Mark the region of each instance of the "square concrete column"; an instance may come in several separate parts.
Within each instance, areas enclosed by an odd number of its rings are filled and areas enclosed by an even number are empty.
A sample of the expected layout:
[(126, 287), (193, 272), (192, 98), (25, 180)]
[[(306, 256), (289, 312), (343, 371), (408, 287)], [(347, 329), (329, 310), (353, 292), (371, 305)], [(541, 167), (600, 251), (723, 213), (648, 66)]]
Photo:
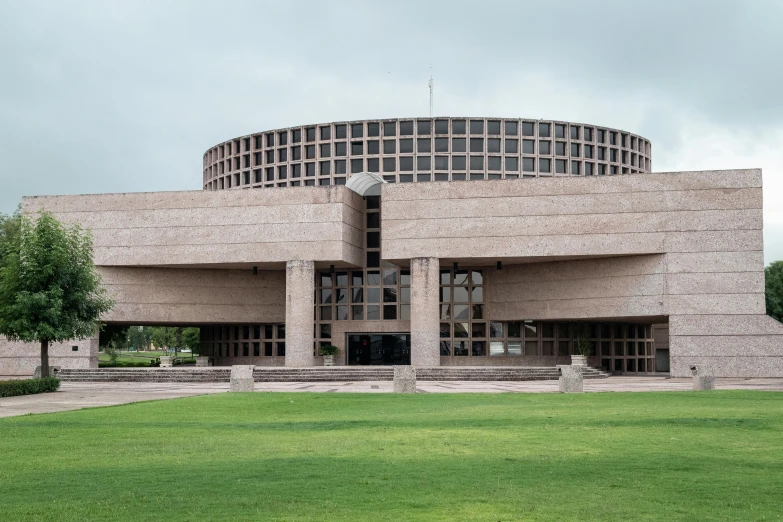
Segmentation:
[(411, 364), (415, 367), (429, 367), (440, 366), (440, 352), (439, 348), (440, 336), (439, 311), (440, 306), (439, 289), (439, 258), (415, 258), (410, 261), (411, 275)]
[(314, 366), (313, 343), (313, 329), (314, 261), (287, 261), (286, 268), (286, 317), (285, 321), (286, 335), (285, 341), (286, 345), (285, 366), (295, 367)]

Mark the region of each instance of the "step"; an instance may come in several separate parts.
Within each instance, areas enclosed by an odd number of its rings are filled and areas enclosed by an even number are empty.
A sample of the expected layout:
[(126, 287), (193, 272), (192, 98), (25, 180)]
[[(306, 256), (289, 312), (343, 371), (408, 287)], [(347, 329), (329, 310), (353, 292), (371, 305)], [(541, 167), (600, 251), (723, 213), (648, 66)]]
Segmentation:
[[(110, 368), (64, 369), (57, 373), (62, 380), (72, 382), (229, 382), (231, 367), (175, 367), (173, 368)], [(358, 367), (337, 366), (329, 367), (294, 368), (280, 367), (255, 367), (254, 372), (254, 379), (259, 382), (358, 381), (389, 380), (393, 379), (393, 367)], [(437, 367), (433, 368), (422, 368), (417, 371), (418, 379), (425, 381), (507, 381), (554, 380), (559, 378), (558, 368), (553, 367)], [(585, 379), (607, 378), (610, 374), (591, 367), (585, 367), (583, 373)]]

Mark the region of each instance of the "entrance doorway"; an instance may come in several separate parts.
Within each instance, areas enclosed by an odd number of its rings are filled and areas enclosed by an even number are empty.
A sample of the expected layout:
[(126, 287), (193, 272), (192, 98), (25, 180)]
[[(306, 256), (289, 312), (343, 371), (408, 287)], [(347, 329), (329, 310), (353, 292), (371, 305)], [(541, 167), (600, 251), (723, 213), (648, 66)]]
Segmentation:
[(655, 372), (670, 372), (670, 364), (669, 349), (657, 349), (655, 353), (656, 355), (655, 362), (656, 360), (656, 365)]
[(410, 365), (411, 355), (410, 334), (348, 334), (348, 365)]

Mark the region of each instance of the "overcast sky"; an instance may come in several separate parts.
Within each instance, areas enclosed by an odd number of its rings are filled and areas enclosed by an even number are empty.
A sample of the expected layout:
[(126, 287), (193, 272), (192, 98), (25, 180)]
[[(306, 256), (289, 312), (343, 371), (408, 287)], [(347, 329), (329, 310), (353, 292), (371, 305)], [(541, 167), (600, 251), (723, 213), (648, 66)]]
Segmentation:
[(317, 1), (75, 1), (0, 0), (0, 212), (12, 212), (23, 195), (201, 189), (201, 154), (211, 146), (226, 139), (271, 128), (340, 120), (428, 115), (428, 75), (435, 76), (435, 115), (551, 118), (610, 126), (638, 133), (652, 141), (653, 171), (747, 168), (764, 168), (766, 262), (783, 258), (783, 0), (571, 1)]

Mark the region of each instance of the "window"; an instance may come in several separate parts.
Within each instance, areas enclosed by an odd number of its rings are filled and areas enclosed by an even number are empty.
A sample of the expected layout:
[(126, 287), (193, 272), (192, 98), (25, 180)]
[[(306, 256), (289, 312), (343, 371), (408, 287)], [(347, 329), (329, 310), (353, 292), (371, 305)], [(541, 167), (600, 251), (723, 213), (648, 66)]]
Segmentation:
[(449, 170), (449, 156), (435, 156), (435, 170)]
[(505, 171), (519, 171), (519, 163), (518, 165), (519, 160), (517, 157), (507, 156), (505, 159)]
[(400, 132), (400, 136), (409, 136), (413, 135), (413, 121), (402, 121), (399, 125)]
[(590, 162), (585, 162), (584, 167), (584, 174), (587, 176), (592, 176), (594, 173), (593, 168), (594, 164)]
[(501, 170), (501, 158), (498, 156), (491, 156), (487, 158), (488, 170), (494, 170), (496, 171)]
[(327, 158), (331, 156), (331, 144), (329, 143), (325, 143), (320, 145), (320, 157), (325, 158)]
[(306, 145), (305, 148), (305, 158), (308, 159), (314, 159), (316, 155), (316, 150), (315, 145)]
[(579, 152), (580, 146), (578, 145), (580, 144), (572, 143), (570, 149), (570, 156), (573, 157), (579, 157)]
[(342, 124), (344, 125), (336, 125), (335, 128), (335, 138), (338, 139), (345, 139), (347, 136), (347, 129), (346, 125)]
[(539, 171), (541, 172), (550, 173), (551, 171), (551, 160), (549, 159), (543, 158), (539, 160)]
[(448, 134), (449, 130), (448, 120), (435, 120), (435, 134), (438, 135)]
[(571, 126), (570, 129), (570, 139), (575, 140), (579, 139), (579, 127), (575, 126)]
[(565, 125), (561, 124), (556, 124), (555, 127), (555, 137), (558, 138), (565, 138)]
[(283, 131), (278, 133), (278, 145), (287, 145), (288, 141), (288, 133), (285, 131)]
[(576, 161), (572, 161), (571, 164), (571, 174), (574, 175), (579, 175), (580, 173), (580, 162)]
[(466, 170), (466, 156), (452, 156), (452, 170), (462, 171)]
[(383, 130), (384, 136), (396, 136), (396, 122), (384, 122), (383, 125)]
[(500, 153), (500, 148), (501, 140), (498, 138), (487, 138), (487, 152), (492, 153)]
[(323, 140), (327, 140), (331, 139), (331, 128), (328, 126), (322, 126), (324, 127), (320, 127), (320, 139)]
[(470, 170), (483, 170), (484, 167), (483, 156), (471, 156), (470, 159)]
[(597, 135), (597, 142), (600, 143), (605, 143), (605, 133), (606, 131), (602, 129), (599, 129), (596, 131)]
[(293, 143), (297, 143), (301, 142), (301, 129), (294, 129), (292, 132), (292, 141)]
[(384, 154), (394, 154), (396, 151), (396, 140), (392, 139), (390, 140), (384, 140), (383, 144), (384, 146), (384, 151), (383, 149)]
[(367, 136), (370, 137), (376, 137), (380, 135), (380, 127), (379, 123), (375, 122), (370, 122), (372, 123), (367, 123)]
[(335, 174), (345, 174), (346, 172), (346, 161), (344, 160), (336, 160), (334, 163), (334, 170)]
[(487, 122), (487, 133), (496, 135), (500, 134), (500, 121), (495, 120), (491, 120)]
[(452, 138), (452, 152), (466, 152), (466, 138)]
[(351, 155), (362, 155), (363, 153), (363, 142), (361, 141), (353, 141), (355, 142), (351, 142)]
[(505, 134), (508, 136), (517, 136), (518, 132), (518, 122), (514, 121), (510, 121), (508, 120), (506, 121), (505, 122)]
[(359, 158), (360, 159), (351, 159), (351, 173), (359, 173), (363, 171), (363, 159)]
[(522, 125), (522, 135), (525, 136), (534, 136), (535, 131), (534, 133), (535, 124), (532, 122), (523, 122)]
[(597, 155), (597, 159), (601, 160), (605, 160), (606, 158), (606, 148), (604, 147), (597, 147), (596, 150)]
[(297, 178), (301, 177), (301, 164), (297, 163), (292, 165), (291, 166), (291, 174), (292, 178)]
[(287, 161), (287, 149), (282, 148), (284, 149), (278, 149), (278, 160), (279, 162), (283, 162)]
[(448, 142), (449, 142), (448, 138), (435, 138), (435, 152), (448, 152)]
[(399, 158), (399, 171), (413, 171), (413, 156), (404, 156)]
[(535, 152), (535, 142), (532, 140), (523, 140), (523, 153), (528, 154), (534, 154)]
[(413, 140), (411, 139), (400, 139), (399, 142), (399, 149), (400, 153), (412, 153), (413, 151)]
[(368, 159), (367, 160), (367, 171), (370, 172), (379, 172), (379, 159), (377, 158), (370, 158)]
[(278, 179), (286, 179), (287, 177), (287, 166), (283, 165), (278, 167)]
[(422, 171), (426, 171), (431, 170), (431, 156), (417, 156), (417, 170)]
[(584, 140), (587, 141), (592, 141), (593, 139), (593, 129), (589, 127), (585, 127), (584, 130)]
[(417, 135), (427, 135), (431, 134), (431, 126), (432, 122), (428, 120), (418, 120), (417, 123)]
[(518, 140), (516, 139), (506, 139), (505, 142), (505, 152), (507, 153), (514, 154), (518, 153)]
[(422, 153), (428, 153), (432, 151), (431, 145), (432, 143), (430, 138), (418, 138), (417, 141), (417, 152)]
[(589, 145), (584, 145), (584, 157), (587, 158), (593, 158), (593, 146)]
[(466, 134), (466, 120), (452, 120), (452, 134)]
[(347, 149), (346, 142), (338, 142), (334, 144), (335, 154), (335, 156), (339, 157), (343, 157), (347, 155)]
[(330, 175), (330, 162), (328, 161), (321, 161), (319, 165), (319, 174), (322, 176)]
[(564, 174), (567, 172), (566, 169), (567, 160), (561, 159), (556, 159), (555, 162), (556, 171), (555, 172), (560, 174)]
[(352, 124), (351, 127), (351, 137), (354, 138), (359, 138), (363, 137), (363, 124), (359, 123), (360, 124)]
[(473, 134), (483, 134), (484, 132), (484, 124), (483, 120), (470, 120), (470, 133)]
[(539, 143), (539, 154), (551, 155), (551, 141), (545, 140), (540, 140)]
[(367, 143), (367, 154), (379, 154), (379, 141), (377, 140), (368, 140)]
[(550, 124), (548, 123), (539, 123), (539, 137), (550, 137)]
[(484, 138), (470, 138), (470, 152), (484, 152)]

